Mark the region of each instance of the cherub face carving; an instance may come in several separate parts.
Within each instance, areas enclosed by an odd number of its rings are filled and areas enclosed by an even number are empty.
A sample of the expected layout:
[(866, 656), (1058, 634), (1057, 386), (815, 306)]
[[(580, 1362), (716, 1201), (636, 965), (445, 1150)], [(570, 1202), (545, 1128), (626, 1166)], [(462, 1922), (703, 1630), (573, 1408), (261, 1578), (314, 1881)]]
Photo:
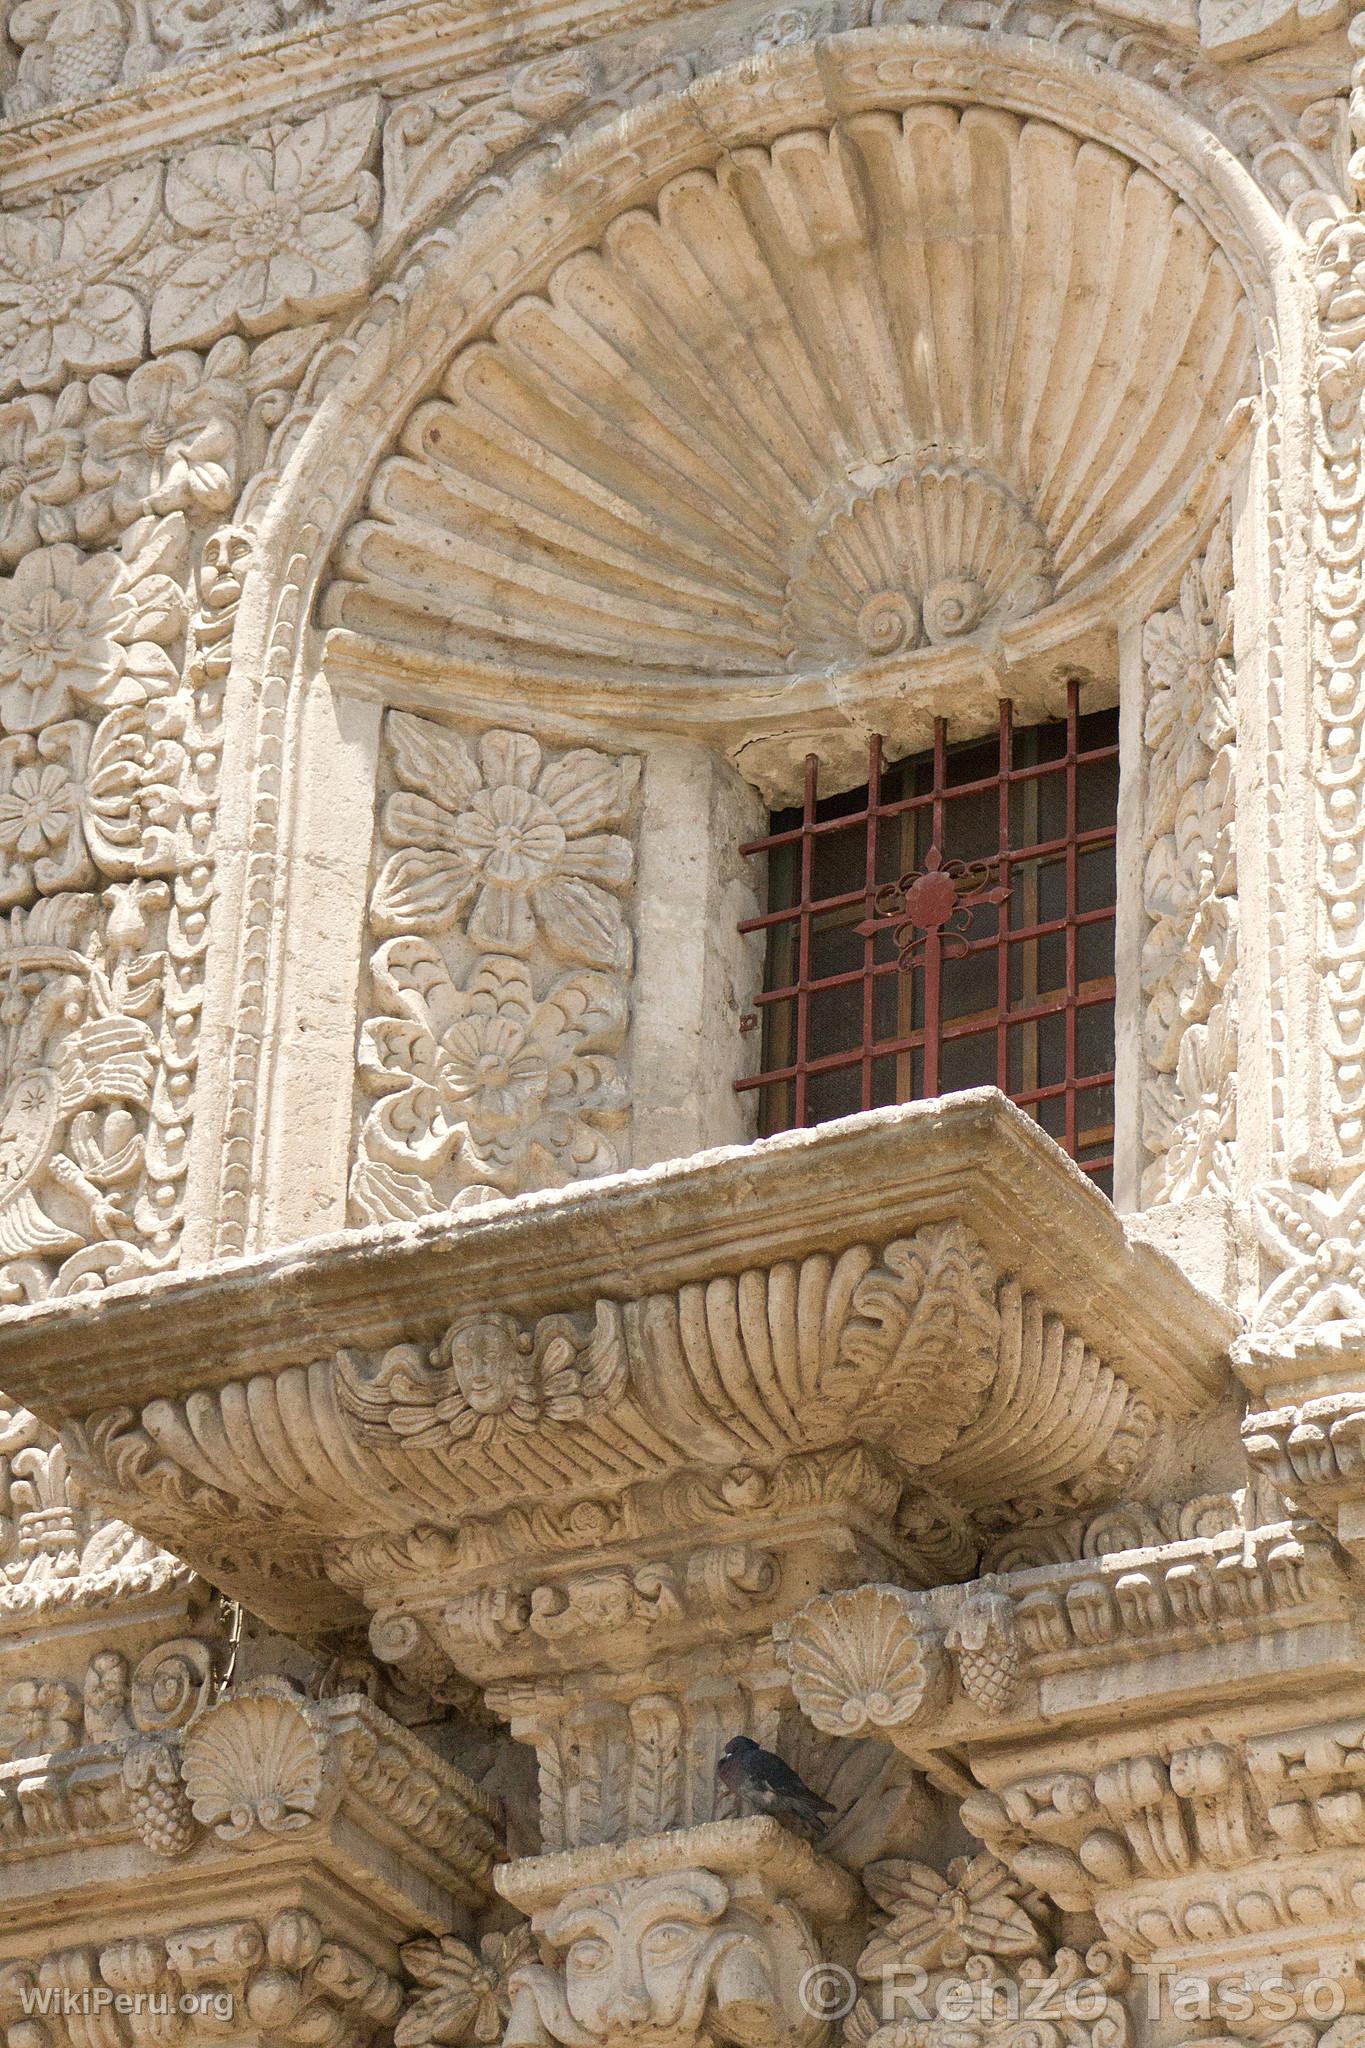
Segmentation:
[(530, 1395), (532, 1376), (528, 1363), (530, 1341), (519, 1332), (512, 1318), (503, 1315), (474, 1316), (454, 1324), (443, 1337), (435, 1355), (437, 1365), (451, 1375), (467, 1407), (477, 1416), (494, 1416), (503, 1414)]
[(628, 1366), (620, 1307), (611, 1301), (597, 1302), (590, 1329), (582, 1315), (550, 1315), (524, 1330), (512, 1316), (499, 1312), (469, 1312), (455, 1320), (430, 1352), (415, 1343), (393, 1346), (375, 1366), (358, 1354), (343, 1352), (338, 1355), (340, 1396), (345, 1407), (372, 1434), (397, 1436), (413, 1448), (443, 1448), (458, 1444), (482, 1445), (503, 1434), (525, 1434), (543, 1424), (579, 1421), (614, 1405), (626, 1391)]

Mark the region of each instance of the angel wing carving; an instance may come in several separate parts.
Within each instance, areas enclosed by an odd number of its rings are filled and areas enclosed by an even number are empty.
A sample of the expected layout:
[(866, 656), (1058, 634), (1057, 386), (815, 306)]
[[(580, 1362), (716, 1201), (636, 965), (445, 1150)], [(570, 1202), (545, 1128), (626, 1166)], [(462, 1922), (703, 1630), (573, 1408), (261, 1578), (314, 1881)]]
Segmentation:
[(590, 1328), (580, 1315), (554, 1314), (527, 1328), (501, 1312), (470, 1312), (453, 1322), (430, 1352), (415, 1343), (392, 1347), (376, 1363), (353, 1351), (337, 1354), (338, 1387), (342, 1404), (370, 1437), (398, 1438), (410, 1449), (433, 1449), (487, 1443), (504, 1434), (525, 1434), (544, 1423), (579, 1422), (614, 1405), (625, 1392), (629, 1372), (620, 1305), (603, 1299), (597, 1303)]

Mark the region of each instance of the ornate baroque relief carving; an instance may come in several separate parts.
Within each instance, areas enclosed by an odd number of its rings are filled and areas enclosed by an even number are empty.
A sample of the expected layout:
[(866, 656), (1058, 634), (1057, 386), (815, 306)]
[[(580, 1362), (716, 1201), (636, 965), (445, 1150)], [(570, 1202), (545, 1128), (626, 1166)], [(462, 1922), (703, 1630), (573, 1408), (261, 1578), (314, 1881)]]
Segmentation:
[(626, 1123), (629, 1096), (617, 1062), (627, 1036), (633, 943), (623, 904), (635, 873), (631, 840), (608, 828), (630, 824), (639, 761), (584, 748), (548, 755), (530, 734), (506, 730), (485, 731), (476, 745), (427, 720), (392, 710), (384, 720), (392, 790), (383, 803), (378, 834), (383, 858), (370, 898), (372, 1014), (361, 1027), (361, 1084), (379, 1102), (363, 1117), (350, 1187), (357, 1220), (390, 1221), (609, 1172), (621, 1162), (614, 1136)]
[(199, 575), (205, 609), (189, 625), (182, 581), (189, 565), (185, 519), (179, 513), (134, 524), (118, 553), (84, 555), (64, 541), (25, 555), (0, 597), (0, 881), (0, 968), (8, 991), (0, 1012), (4, 1188), (0, 1195), (0, 1286), (12, 1300), (89, 1286), (166, 1262), (173, 1254), (182, 1212), (186, 1131), (211, 872), (209, 839), (215, 802), (222, 663), (213, 660), (214, 618), (236, 595), (229, 541), (205, 545)]
[(801, 1999), (801, 1985), (821, 1959), (816, 1930), (848, 1920), (857, 1910), (857, 1886), (847, 1874), (817, 1859), (769, 1818), (709, 1825), (628, 1845), (514, 1863), (498, 1875), (499, 1890), (530, 1914), (545, 1959), (514, 1966), (508, 1981), (510, 2012), (505, 2040), (534, 2048), (599, 2048), (602, 2043), (670, 2040), (683, 2048), (713, 2040), (737, 2048), (776, 2048), (780, 2042), (822, 2048), (830, 2029)]
[(127, 1938), (101, 1947), (69, 1947), (0, 1966), (0, 2019), (10, 2030), (21, 2026), (55, 2048), (82, 2048), (91, 2024), (82, 2011), (100, 2010), (102, 2038), (112, 2048), (135, 2048), (159, 2016), (175, 2015), (178, 2038), (193, 2042), (217, 2043), (236, 2012), (271, 2038), (283, 2038), (305, 2012), (312, 2037), (363, 2044), (384, 2037), (402, 2008), (402, 1986), (351, 1945), (329, 1937), (313, 1913), (287, 1907), (264, 1922), (247, 1918), (185, 1926), (164, 1937)]
[[(1174, 406), (1160, 417), (1178, 437), (1146, 473), (1161, 490), (1132, 498), (1129, 474), (1103, 436), (1088, 448), (1084, 477), (1058, 464), (1073, 420), (1107, 421), (1116, 435), (1161, 426), (1143, 410), (1189, 357), (1209, 366), (1200, 421), (1221, 427), (1249, 372), (1249, 335), (1234, 274), (1169, 192), (1114, 153), (993, 110), (942, 106), (858, 114), (832, 128), (814, 125), (667, 182), (654, 205), (622, 214), (598, 247), (565, 259), (544, 294), (519, 299), (453, 361), (439, 397), (415, 410), (344, 546), (326, 617), (367, 634), (430, 650), (475, 678), (514, 655), (527, 675), (692, 689), (697, 677), (842, 671), (878, 657), (1004, 631), (1052, 602), (1074, 620), (1188, 478), (1209, 473), (1203, 428)], [(970, 184), (993, 228), (962, 266), (939, 260), (933, 210), (921, 218), (909, 198)], [(1092, 347), (1106, 323), (1128, 332), (1140, 290), (1182, 309), (1180, 320), (1146, 327), (1138, 357)], [(605, 401), (631, 422), (607, 478), (596, 475), (590, 422)], [(903, 273), (879, 260), (888, 238), (919, 253)], [(1064, 219), (1038, 197), (1063, 185), (1078, 195)], [(1096, 267), (1115, 235), (1143, 254)], [(981, 346), (966, 358), (951, 339), (974, 323)], [(916, 318), (932, 277), (937, 313), (927, 329)], [(446, 569), (436, 590), (422, 566), (439, 557)], [(714, 360), (728, 364), (725, 382), (697, 374)], [(1060, 238), (1043, 262), (1038, 235)]]
[(1229, 1193), (1236, 1133), (1238, 908), (1235, 839), (1236, 708), (1231, 660), (1232, 604), (1230, 518), (1225, 511), (1204, 551), (1182, 578), (1178, 603), (1148, 620), (1142, 644), (1147, 683), (1143, 902), (1149, 924), (1142, 961), (1144, 1051), (1151, 1075), (1143, 1096), (1143, 1142), (1150, 1159), (1141, 1182), (1144, 1201), (1178, 1200), (1196, 1193)]
[[(964, 2048), (985, 2048), (1023, 2020), (1062, 2048), (1127, 2048), (1131, 2023), (1122, 1996), (1130, 1975), (1122, 1957), (1098, 1944), (1085, 1954), (1057, 1945), (1047, 1902), (990, 1854), (950, 1862), (946, 1875), (918, 1862), (896, 1859), (870, 1864), (863, 1872), (864, 1885), (879, 1911), (878, 1921), (855, 1966), (866, 1987), (845, 2026), (845, 2048), (892, 2048), (904, 2038), (907, 2024), (899, 2008), (908, 1985), (916, 1986), (916, 2008), (937, 2016)], [(933, 2040), (932, 2020), (923, 2032)]]

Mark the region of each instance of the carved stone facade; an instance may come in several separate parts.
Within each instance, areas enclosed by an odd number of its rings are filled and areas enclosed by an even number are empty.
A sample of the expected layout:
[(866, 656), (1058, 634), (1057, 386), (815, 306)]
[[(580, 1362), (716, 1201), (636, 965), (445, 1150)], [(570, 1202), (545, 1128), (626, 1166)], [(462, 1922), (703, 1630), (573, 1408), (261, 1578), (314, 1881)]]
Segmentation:
[[(1365, 16), (1336, 0), (656, 0), (503, 8), (446, 0), (7, 0), (0, 100), (0, 2032), (21, 2048), (1363, 2048), (1365, 2010)], [(1118, 708), (1114, 1205), (996, 1090), (980, 1089), (756, 1140), (768, 820), (813, 784), (840, 803), (879, 759), (996, 731)]]

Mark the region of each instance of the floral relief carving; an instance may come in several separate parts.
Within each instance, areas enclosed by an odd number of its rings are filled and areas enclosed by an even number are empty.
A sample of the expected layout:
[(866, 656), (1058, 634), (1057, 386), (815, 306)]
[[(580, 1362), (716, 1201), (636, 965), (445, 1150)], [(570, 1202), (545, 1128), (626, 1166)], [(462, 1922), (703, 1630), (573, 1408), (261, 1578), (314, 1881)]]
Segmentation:
[(9, 570), (24, 555), (41, 545), (74, 539), (81, 482), (82, 439), (79, 424), (85, 410), (86, 388), (78, 382), (67, 385), (54, 399), (38, 392), (16, 397), (0, 407), (0, 565)]
[(481, 1937), (477, 1953), (466, 1943), (452, 1935), (410, 1942), (400, 1952), (405, 1971), (420, 1989), (411, 1995), (394, 2033), (395, 2048), (492, 2048), (501, 2040), (510, 2011), (509, 1977), (514, 1968), (535, 1958), (535, 1946), (529, 1923), (522, 1923), (505, 1933), (493, 1932)]
[(133, 1231), (126, 1198), (142, 1167), (144, 1144), (138, 1123), (149, 1108), (156, 1062), (155, 1039), (145, 1020), (157, 1001), (158, 959), (117, 952), (102, 963), (98, 943), (81, 948), (79, 938), (90, 929), (90, 898), (67, 895), (12, 913), (0, 940), (0, 1068), (7, 1085), (0, 1109), (0, 1296), (12, 1300), (42, 1289), (29, 1263), (37, 1255), (66, 1255), (94, 1240), (112, 1240)]
[(151, 344), (157, 351), (207, 344), (236, 327), (254, 335), (338, 309), (357, 296), (370, 279), (372, 226), (378, 214), (378, 185), (364, 165), (375, 143), (377, 110), (373, 99), (342, 104), (294, 127), (279, 126), (258, 143), (213, 145), (191, 151), (172, 165), (166, 179), (165, 210), (182, 235), (155, 293), (151, 315)]
[(864, 1950), (859, 1966), (868, 1974), (906, 1962), (930, 1969), (963, 1967), (973, 1954), (1040, 1958), (1048, 1952), (1039, 1903), (994, 1855), (984, 1853), (953, 1860), (944, 1874), (914, 1861), (890, 1860), (868, 1866), (863, 1880), (871, 1896), (890, 1918)]
[[(1085, 1953), (1056, 1945), (1049, 1908), (1040, 1896), (989, 1853), (954, 1861), (943, 1876), (925, 1864), (892, 1859), (867, 1865), (862, 1882), (884, 1918), (858, 1957), (857, 1972), (867, 1986), (844, 2026), (845, 2048), (936, 2048), (950, 2040), (960, 2048), (982, 2048), (1008, 2037), (1019, 2025), (1008, 2017), (1023, 2008), (1032, 2024), (1060, 2048), (1126, 2048), (1132, 2027), (1121, 1995), (1128, 1981), (1127, 1966), (1118, 1954), (1098, 1943)], [(895, 1986), (909, 1970), (917, 1973), (927, 2018), (906, 2020), (896, 2004)]]
[(9, 578), (0, 582), (0, 727), (11, 733), (32, 732), (70, 715), (76, 708), (139, 704), (175, 688), (180, 669), (170, 651), (183, 633), (187, 605), (179, 582), (168, 573), (184, 540), (180, 522), (149, 522), (130, 537), (128, 553), (87, 556), (66, 542), (25, 555)]
[(145, 314), (135, 294), (110, 276), (138, 246), (155, 218), (160, 192), (160, 173), (137, 171), (118, 175), (77, 204), (61, 221), (32, 219), (18, 214), (0, 215), (0, 391), (52, 389), (70, 375), (132, 368), (144, 354)]
[(82, 494), (76, 517), (80, 537), (87, 546), (108, 538), (145, 513), (208, 515), (229, 511), (240, 480), (241, 443), (246, 421), (246, 345), (232, 335), (218, 342), (205, 357), (184, 349), (140, 365), (125, 381), (102, 374), (91, 379), (81, 478)]
[[(13, 912), (0, 931), (0, 976), (8, 977), (0, 1047), (0, 1108), (6, 1164), (0, 1176), (0, 1285), (9, 1299), (33, 1299), (54, 1284), (93, 1286), (167, 1256), (178, 1230), (193, 1044), (182, 1019), (204, 938), (203, 906), (212, 871), (204, 862), (216, 791), (217, 717), (227, 649), (212, 658), (202, 641), (215, 630), (206, 612), (189, 625), (187, 519), (177, 513), (127, 524), (120, 549), (90, 554), (67, 540), (32, 549), (0, 587), (0, 910)], [(191, 436), (161, 472), (168, 498), (229, 490), (229, 475)], [(115, 465), (111, 443), (105, 485), (76, 506), (78, 530), (102, 491), (105, 523), (134, 509), (132, 487), (149, 490), (153, 474)], [(163, 365), (172, 375), (137, 398), (145, 422), (158, 421), (157, 396), (195, 391), (198, 357)], [(206, 593), (224, 584), (220, 543), (202, 544), (200, 579)], [(117, 394), (137, 396), (137, 376), (124, 385), (96, 378), (108, 419)], [(228, 616), (241, 586), (230, 579)]]
[(624, 1124), (629, 1098), (618, 1064), (629, 1024), (628, 976), (633, 945), (622, 899), (634, 876), (631, 841), (608, 827), (628, 821), (639, 763), (583, 748), (550, 757), (529, 734), (494, 729), (474, 744), (429, 721), (394, 711), (386, 719), (388, 761), (397, 786), (382, 804), (378, 838), (384, 857), (371, 896), (370, 928), (381, 941), (371, 959), (372, 1014), (362, 1024), (358, 1059), (361, 1087), (379, 1100), (363, 1119), (351, 1190), (354, 1211), (371, 1220), (419, 1214), (610, 1171), (619, 1163), (613, 1136)]
[(1236, 743), (1234, 680), (1231, 662), (1232, 600), (1230, 518), (1225, 511), (1201, 556), (1185, 571), (1176, 605), (1149, 618), (1142, 638), (1148, 690), (1145, 723), (1147, 782), (1143, 896), (1149, 925), (1142, 958), (1143, 1040), (1150, 1073), (1143, 1096), (1143, 1142), (1151, 1158), (1143, 1178), (1143, 1197), (1150, 1202), (1229, 1190), (1236, 1131), (1236, 1050), (1237, 875), (1234, 838)]
[(388, 716), (389, 738), (402, 788), (385, 804), (380, 837), (393, 850), (379, 875), (370, 909), (378, 930), (432, 931), (447, 928), (463, 912), (467, 937), (490, 950), (525, 954), (539, 935), (557, 956), (601, 968), (628, 968), (632, 946), (617, 893), (632, 879), (633, 853), (628, 841), (602, 830), (627, 815), (638, 776), (638, 762), (580, 748), (546, 763), (540, 745), (527, 733), (497, 730), (482, 735), (475, 754), (459, 736), (397, 711)]
[(0, 909), (31, 900), (34, 895), (87, 886), (96, 878), (86, 853), (81, 814), (90, 731), (80, 720), (64, 720), (34, 735), (25, 733), (0, 742)]
[(444, 1206), (436, 1190), (444, 1180), (456, 1205), (536, 1186), (554, 1186), (614, 1168), (618, 1158), (605, 1132), (621, 1125), (627, 1099), (612, 1056), (623, 1044), (628, 1020), (627, 997), (617, 981), (585, 971), (564, 977), (538, 1003), (526, 964), (501, 955), (482, 959), (463, 990), (452, 981), (434, 947), (419, 939), (389, 941), (371, 964), (376, 996), (390, 1015), (365, 1022), (360, 1057), (361, 1081), (382, 1099), (365, 1120), (352, 1193), (359, 1209), (372, 1218), (426, 1213)]

